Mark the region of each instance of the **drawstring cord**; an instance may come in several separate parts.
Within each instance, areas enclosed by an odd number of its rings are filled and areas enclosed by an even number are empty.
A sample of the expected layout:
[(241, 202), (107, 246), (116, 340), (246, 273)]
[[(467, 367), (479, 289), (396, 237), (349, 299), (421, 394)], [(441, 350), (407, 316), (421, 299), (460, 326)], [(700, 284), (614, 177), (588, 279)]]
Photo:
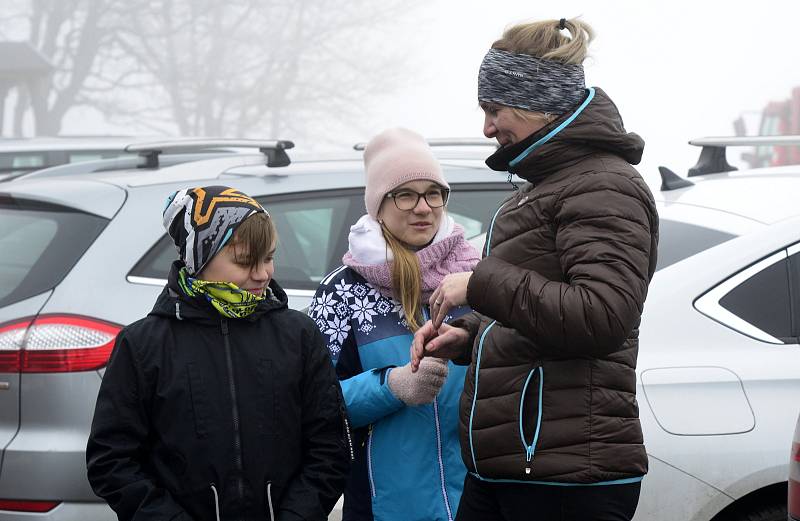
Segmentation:
[(212, 483), (210, 487), (214, 496), (215, 507), (216, 521), (220, 521), (219, 499), (217, 491), (215, 485)]
[(274, 521), (274, 514), (271, 493), (271, 482), (267, 482), (267, 496), (269, 512), (270, 517), (270, 521)]
[(508, 174), (507, 181), (509, 183), (512, 185), (514, 191), (520, 190), (519, 189), (518, 185), (512, 181), (513, 174), (509, 172)]

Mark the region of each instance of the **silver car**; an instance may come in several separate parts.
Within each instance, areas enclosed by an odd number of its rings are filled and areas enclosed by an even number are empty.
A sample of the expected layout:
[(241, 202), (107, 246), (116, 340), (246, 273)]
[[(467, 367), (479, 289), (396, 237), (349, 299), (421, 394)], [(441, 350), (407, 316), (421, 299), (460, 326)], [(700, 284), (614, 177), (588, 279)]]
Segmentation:
[[(84, 450), (103, 370), (120, 327), (147, 315), (164, 284), (169, 265), (178, 255), (162, 229), (160, 213), (167, 195), (182, 187), (215, 184), (230, 185), (258, 199), (271, 212), (279, 231), (279, 245), (275, 261), (275, 277), (288, 292), (291, 307), (305, 309), (320, 280), (339, 264), (347, 248), (348, 227), (364, 213), (362, 155), (354, 150), (341, 160), (293, 162), (287, 167), (289, 142), (220, 142), (210, 144), (227, 147), (256, 146), (262, 153), (189, 154), (194, 150), (207, 150), (209, 142), (178, 142), (129, 147), (138, 157), (71, 165), (40, 171), (0, 184), (0, 449), (0, 520), (95, 520), (116, 518), (109, 508), (94, 495), (86, 478)], [(513, 189), (504, 176), (488, 171), (477, 158), (487, 155), (469, 146), (437, 147), (453, 192), (448, 211), (472, 237), (485, 231), (486, 221), (497, 204)]]
[[(0, 184), (0, 448), (0, 520), (114, 519), (113, 513), (93, 495), (85, 476), (84, 448), (103, 369), (119, 328), (147, 314), (162, 286), (175, 251), (161, 227), (160, 211), (166, 196), (178, 188), (208, 184), (228, 184), (258, 198), (276, 219), (280, 236), (275, 277), (288, 292), (292, 308), (306, 308), (320, 280), (339, 263), (346, 249), (348, 228), (364, 211), (362, 158), (356, 151), (338, 159), (288, 162), (287, 142), (261, 142), (261, 154), (189, 155), (202, 145), (163, 143), (134, 149), (141, 158), (63, 166)], [(719, 173), (719, 163), (705, 161), (693, 185), (664, 172), (664, 190), (658, 193), (661, 228), (658, 271), (652, 283), (642, 322), (638, 398), (652, 472), (645, 478), (637, 520), (647, 520), (776, 519), (786, 520), (787, 448), (800, 394), (800, 263), (800, 204), (800, 168), (788, 167), (738, 173)], [(480, 142), (435, 147), (454, 191), (447, 209), (480, 247), (487, 224), (500, 202), (513, 189), (504, 175), (487, 170), (482, 160), (492, 151)]]

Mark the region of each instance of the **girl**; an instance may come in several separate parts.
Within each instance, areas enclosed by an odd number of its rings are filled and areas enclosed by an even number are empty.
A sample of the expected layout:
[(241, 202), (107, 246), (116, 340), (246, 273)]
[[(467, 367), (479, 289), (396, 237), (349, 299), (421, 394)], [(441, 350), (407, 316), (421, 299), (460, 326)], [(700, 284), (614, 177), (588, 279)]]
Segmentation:
[[(425, 302), (446, 274), (473, 269), (479, 254), (464, 240), (463, 231), (445, 212), (450, 189), (425, 139), (409, 130), (397, 128), (380, 133), (368, 143), (364, 155), (366, 174), (365, 198), (367, 213), (352, 228), (343, 266), (324, 278), (308, 311), (323, 332), (334, 360), (352, 424), (356, 429), (356, 461), (345, 492), (343, 521), (416, 521), (452, 520), (458, 506), (465, 470), (459, 454), (457, 407), (465, 369), (435, 358), (427, 359), (416, 374), (410, 373), (409, 348), (413, 334), (429, 315)], [(464, 307), (452, 310), (451, 316), (458, 316), (468, 311)]]

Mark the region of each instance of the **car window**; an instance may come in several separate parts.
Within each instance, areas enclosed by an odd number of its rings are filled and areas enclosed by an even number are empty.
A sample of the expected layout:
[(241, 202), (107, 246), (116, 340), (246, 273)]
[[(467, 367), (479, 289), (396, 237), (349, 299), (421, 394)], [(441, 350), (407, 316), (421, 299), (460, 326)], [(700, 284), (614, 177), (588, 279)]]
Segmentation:
[(353, 205), (364, 204), (358, 195), (315, 195), (311, 194), (301, 197), (264, 199), (260, 201), (267, 208), (274, 220), (278, 231), (279, 241), (275, 257), (275, 278), (286, 288), (315, 290), (325, 275), (341, 263), (341, 259), (347, 249), (346, 232), (351, 224)]
[(465, 229), (465, 238), (470, 239), (486, 232), (493, 216), (503, 200), (510, 195), (511, 191), (502, 184), (490, 188), (471, 185), (461, 185), (455, 184), (451, 186), (452, 191), (447, 207), (449, 215)]
[(660, 270), (689, 257), (736, 237), (732, 234), (706, 227), (668, 219), (661, 219), (659, 225), (658, 257), (656, 270)]
[(797, 343), (797, 334), (795, 320), (793, 316), (789, 274), (790, 262), (785, 258), (770, 265), (747, 279), (732, 289), (719, 300), (719, 305), (748, 323), (776, 338), (786, 342)]
[(66, 208), (14, 200), (4, 197), (0, 199), (0, 257), (0, 307), (34, 296), (54, 287), (60, 282), (103, 229), (108, 221), (103, 218), (79, 212)]
[(0, 156), (0, 172), (10, 172), (23, 171), (46, 166), (46, 158), (44, 153), (2, 153)]

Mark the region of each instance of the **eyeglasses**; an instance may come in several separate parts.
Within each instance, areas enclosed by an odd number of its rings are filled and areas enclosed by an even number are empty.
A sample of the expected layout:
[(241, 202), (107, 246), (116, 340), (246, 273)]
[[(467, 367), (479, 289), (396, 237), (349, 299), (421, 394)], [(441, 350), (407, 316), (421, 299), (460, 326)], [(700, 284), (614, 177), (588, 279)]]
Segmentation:
[(427, 204), (431, 208), (439, 208), (445, 206), (449, 198), (450, 190), (442, 188), (435, 188), (422, 193), (417, 192), (405, 189), (387, 193), (385, 197), (393, 200), (397, 208), (402, 211), (410, 211), (417, 207), (421, 198), (424, 198)]

